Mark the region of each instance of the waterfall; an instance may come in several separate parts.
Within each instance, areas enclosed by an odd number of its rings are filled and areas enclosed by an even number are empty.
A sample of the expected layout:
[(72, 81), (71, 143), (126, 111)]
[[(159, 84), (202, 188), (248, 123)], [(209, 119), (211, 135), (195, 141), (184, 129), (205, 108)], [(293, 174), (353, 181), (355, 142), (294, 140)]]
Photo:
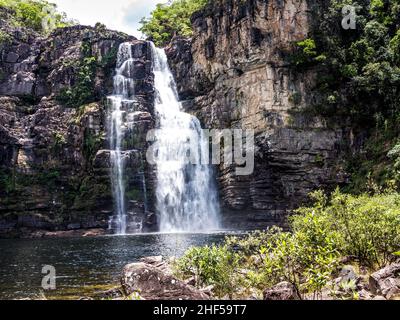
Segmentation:
[[(169, 68), (165, 52), (151, 44), (152, 48), (154, 80), (155, 84), (155, 109), (158, 116), (158, 129), (156, 135), (157, 147), (157, 156), (155, 160), (157, 168), (157, 187), (156, 192), (157, 208), (160, 219), (160, 232), (196, 232), (216, 230), (219, 228), (219, 208), (216, 189), (213, 183), (213, 176), (211, 167), (203, 164), (209, 153), (209, 144), (201, 129), (200, 121), (195, 117), (182, 111), (181, 104), (178, 100), (176, 85), (172, 74)], [(192, 161), (186, 161), (189, 151)]]
[(129, 156), (129, 150), (123, 150), (123, 145), (124, 137), (128, 128), (127, 117), (127, 113), (132, 112), (132, 107), (134, 103), (134, 88), (132, 51), (131, 44), (127, 43), (122, 43), (119, 47), (117, 59), (116, 73), (114, 77), (113, 90), (113, 95), (107, 97), (110, 108), (108, 120), (110, 149), (111, 173), (111, 177), (115, 208), (114, 216), (110, 220), (109, 224), (111, 229), (115, 230), (119, 234), (125, 234), (127, 229), (127, 219), (125, 199), (124, 167), (125, 158)]

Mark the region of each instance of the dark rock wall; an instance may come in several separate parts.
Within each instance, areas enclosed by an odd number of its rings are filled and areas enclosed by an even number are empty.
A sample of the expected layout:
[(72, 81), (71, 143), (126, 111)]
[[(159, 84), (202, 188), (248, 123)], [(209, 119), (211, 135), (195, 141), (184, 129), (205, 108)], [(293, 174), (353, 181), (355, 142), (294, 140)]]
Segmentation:
[[(118, 48), (121, 42), (132, 41), (137, 75), (136, 92), (138, 96), (137, 108), (140, 112), (134, 132), (137, 139), (133, 142), (138, 152), (127, 164), (130, 178), (127, 182), (131, 197), (127, 199), (129, 212), (144, 210), (142, 179), (142, 171), (146, 175), (150, 202), (153, 176), (152, 169), (142, 164), (141, 155), (145, 147), (145, 134), (153, 125), (153, 93), (150, 50), (147, 43), (118, 32), (82, 26), (78, 26), (57, 30), (48, 37), (43, 37), (30, 30), (14, 27), (2, 19), (0, 23), (0, 30), (9, 35), (0, 45), (0, 235), (20, 235), (32, 229), (60, 230), (98, 227), (107, 228), (109, 217), (112, 213), (113, 207), (109, 173), (110, 167), (107, 136), (107, 95), (112, 93), (113, 76)], [(82, 90), (87, 90), (83, 105), (66, 105), (60, 96), (68, 90)], [(87, 57), (93, 57), (90, 90), (82, 86), (81, 73)]]
[(245, 1), (215, 0), (203, 10), (194, 14), (192, 22), (195, 31), (192, 39), (175, 38), (167, 49), (170, 62), (178, 84), (178, 89), (186, 110), (198, 116), (205, 127), (221, 129), (230, 128), (253, 129), (255, 133), (256, 148), (255, 171), (251, 176), (236, 176), (233, 168), (220, 167), (218, 177), (223, 210), (226, 224), (241, 227), (262, 227), (284, 221), (288, 211), (300, 205), (306, 198), (308, 193), (316, 188), (332, 186), (343, 182), (344, 177), (339, 160), (344, 134), (341, 128), (328, 128), (323, 119), (308, 116), (300, 111), (317, 98), (312, 89), (319, 72), (315, 70), (297, 72), (288, 62), (287, 56), (293, 49), (293, 43), (307, 38), (311, 30), (312, 12), (306, 0), (249, 0)]

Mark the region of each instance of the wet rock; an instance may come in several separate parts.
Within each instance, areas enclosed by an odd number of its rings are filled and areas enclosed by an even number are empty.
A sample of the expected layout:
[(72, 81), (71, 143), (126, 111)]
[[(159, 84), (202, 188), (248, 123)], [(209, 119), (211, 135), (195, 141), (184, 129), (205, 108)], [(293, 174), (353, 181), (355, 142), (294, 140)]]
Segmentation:
[(384, 296), (386, 299), (390, 299), (395, 296), (400, 294), (400, 263), (394, 263), (372, 274), (369, 279), (369, 283), (371, 291), (375, 294)]
[(160, 268), (153, 265), (142, 262), (130, 264), (124, 267), (121, 283), (126, 295), (130, 295), (134, 293), (139, 293), (145, 300), (176, 300), (180, 299), (185, 300), (208, 300), (209, 296), (197, 289), (177, 279), (171, 275), (165, 272)]
[(92, 229), (88, 230), (82, 229), (63, 231), (52, 231), (23, 228), (19, 229), (20, 233), (16, 235), (20, 238), (30, 239), (43, 238), (60, 238), (83, 237), (94, 237), (101, 236), (107, 234), (107, 230), (98, 228), (99, 229)]
[(111, 168), (111, 158), (110, 151), (108, 150), (99, 150), (95, 156), (93, 165), (94, 165), (95, 168)]
[(163, 261), (163, 257), (161, 256), (154, 256), (150, 257), (145, 257), (139, 260), (142, 262), (146, 264), (153, 265), (160, 265)]
[(346, 284), (353, 283), (355, 287), (359, 282), (361, 278), (360, 277), (357, 273), (355, 269), (352, 265), (344, 265), (340, 271), (339, 276), (339, 277), (334, 280), (334, 282), (339, 290), (345, 286)]
[(234, 166), (225, 167), (221, 164), (218, 169), (218, 181), (224, 225), (236, 228), (263, 228), (276, 224), (284, 224), (287, 213), (306, 199), (309, 192), (315, 189), (335, 186), (345, 181), (346, 175), (338, 164), (341, 156), (339, 145), (343, 143), (347, 131), (338, 126), (328, 127), (324, 119), (317, 117), (307, 117), (297, 111), (310, 105), (318, 98), (314, 89), (318, 74), (316, 70), (309, 69), (303, 72), (294, 71), (281, 52), (291, 53), (295, 42), (307, 38), (312, 29), (311, 12), (317, 4), (309, 6), (309, 2), (296, 0), (280, 1), (234, 1), (212, 1), (203, 9), (195, 13), (191, 19), (194, 31), (193, 38), (175, 37), (166, 50), (171, 68), (176, 80), (179, 94), (184, 103), (185, 110), (197, 116), (204, 127), (222, 129), (236, 128), (253, 130), (255, 135), (255, 161), (254, 172), (247, 176), (237, 176)]
[(68, 224), (67, 227), (68, 230), (77, 230), (81, 228), (81, 224), (79, 223), (70, 223), (72, 224)]
[(371, 300), (387, 300), (385, 297), (381, 296), (376, 296)]
[(301, 300), (299, 296), (295, 287), (291, 284), (287, 282), (282, 282), (271, 288), (264, 291), (264, 300)]
[(9, 52), (7, 55), (6, 60), (7, 63), (16, 63), (18, 61), (19, 57), (19, 55), (13, 52)]
[(358, 295), (360, 300), (371, 300), (373, 299), (373, 295), (367, 290), (363, 289), (359, 291), (358, 290)]
[(112, 299), (112, 300), (125, 297), (124, 296), (124, 294), (122, 288), (118, 287), (117, 288), (113, 288), (109, 290), (95, 294), (95, 299), (107, 300)]
[(185, 279), (185, 283), (189, 285), (194, 286), (196, 285), (196, 278), (194, 277), (192, 277), (190, 278), (186, 280)]

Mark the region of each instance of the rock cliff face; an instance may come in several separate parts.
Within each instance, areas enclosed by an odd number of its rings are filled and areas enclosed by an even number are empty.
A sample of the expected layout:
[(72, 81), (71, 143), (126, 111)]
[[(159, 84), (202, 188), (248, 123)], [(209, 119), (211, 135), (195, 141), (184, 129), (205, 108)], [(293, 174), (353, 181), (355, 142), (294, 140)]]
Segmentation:
[(167, 49), (170, 62), (178, 84), (179, 93), (186, 109), (197, 116), (207, 128), (227, 129), (234, 128), (255, 130), (256, 155), (254, 175), (237, 177), (233, 168), (219, 167), (219, 177), (220, 193), (226, 224), (242, 227), (262, 227), (284, 221), (287, 211), (299, 205), (311, 190), (341, 183), (344, 178), (339, 162), (342, 142), (345, 137), (341, 129), (329, 128), (322, 119), (307, 116), (302, 110), (319, 97), (312, 90), (319, 73), (315, 70), (297, 72), (290, 64), (287, 57), (293, 50), (294, 42), (305, 39), (312, 30), (312, 18), (315, 1), (295, 0), (249, 0), (245, 1), (218, 0), (193, 15), (192, 20), (194, 31), (193, 39), (175, 38)]
[[(0, 21), (0, 30), (9, 36), (0, 42), (0, 234), (20, 234), (33, 229), (63, 230), (100, 227), (106, 228), (113, 209), (109, 172), (110, 165), (107, 136), (107, 103), (106, 96), (112, 92), (112, 81), (118, 47), (122, 42), (131, 41), (133, 45), (137, 82), (138, 107), (142, 112), (137, 120), (136, 133), (138, 154), (130, 159), (132, 168), (139, 168), (140, 151), (145, 148), (143, 136), (153, 123), (152, 109), (153, 97), (150, 50), (147, 43), (121, 33), (99, 28), (77, 26), (57, 30), (48, 37), (43, 37), (28, 29), (18, 28), (8, 24), (6, 19)], [(132, 169), (128, 183), (131, 195), (128, 207), (129, 212), (143, 211), (143, 202), (137, 190), (142, 190), (142, 180), (137, 169)], [(149, 190), (152, 185), (149, 175)], [(1, 12), (3, 18), (8, 12)], [(146, 174), (150, 171), (142, 168)]]
[[(132, 41), (138, 114), (135, 127), (126, 132), (136, 138), (125, 143), (138, 152), (129, 153), (127, 177), (127, 202), (129, 216), (144, 215), (145, 230), (153, 230), (157, 220), (153, 213), (154, 171), (143, 159), (146, 147), (145, 134), (155, 123), (153, 107), (154, 89), (149, 45), (130, 36), (101, 28), (78, 26), (58, 30), (48, 37), (41, 36), (32, 31), (14, 27), (1, 18), (0, 29), (8, 36), (0, 41), (0, 234), (20, 233), (30, 229), (60, 230), (107, 227), (109, 217), (114, 213), (110, 182), (110, 154), (106, 137), (107, 125), (107, 95), (112, 94), (112, 81), (118, 47), (123, 42)], [(318, 2), (309, 0), (216, 0), (192, 17), (194, 32), (193, 39), (175, 38), (166, 50), (185, 109), (198, 117), (206, 128), (223, 129), (252, 129), (255, 133), (255, 171), (250, 176), (235, 176), (235, 167), (220, 166), (217, 171), (225, 227), (261, 227), (284, 222), (288, 212), (302, 203), (311, 190), (340, 184), (346, 178), (341, 168), (340, 158), (347, 136), (346, 130), (327, 125), (323, 119), (308, 116), (304, 109), (318, 99), (318, 93), (313, 90), (319, 70), (297, 70), (288, 62), (295, 42), (306, 38), (313, 31), (312, 18)], [(143, 193), (143, 172), (145, 177), (149, 208), (145, 209)], [(0, 12), (5, 18), (8, 12)]]

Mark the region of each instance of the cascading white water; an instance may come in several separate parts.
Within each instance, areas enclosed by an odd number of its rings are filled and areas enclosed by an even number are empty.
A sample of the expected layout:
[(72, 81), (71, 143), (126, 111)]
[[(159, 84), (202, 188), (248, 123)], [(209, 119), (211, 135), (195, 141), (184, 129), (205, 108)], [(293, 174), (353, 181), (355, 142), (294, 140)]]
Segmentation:
[[(219, 229), (219, 208), (216, 189), (212, 179), (212, 169), (207, 165), (202, 165), (208, 154), (209, 144), (202, 131), (199, 120), (195, 117), (183, 112), (177, 94), (176, 85), (172, 74), (169, 68), (165, 50), (157, 48), (152, 43), (153, 68), (156, 94), (155, 103), (155, 109), (158, 115), (159, 127), (155, 137), (158, 145), (156, 161), (157, 169), (157, 188), (156, 192), (157, 202), (157, 209), (160, 216), (160, 232), (198, 232), (215, 230)], [(188, 151), (192, 160), (188, 163)]]
[(120, 234), (125, 234), (127, 227), (127, 221), (125, 199), (124, 169), (124, 158), (128, 155), (129, 151), (123, 151), (122, 145), (127, 127), (126, 119), (127, 115), (127, 110), (134, 102), (134, 83), (132, 71), (133, 69), (132, 48), (130, 43), (122, 43), (119, 48), (117, 59), (116, 74), (114, 77), (114, 86), (113, 95), (108, 97), (110, 107), (109, 120), (109, 128), (111, 164), (112, 168), (111, 176), (114, 200), (115, 202), (115, 214), (110, 221), (110, 227)]

